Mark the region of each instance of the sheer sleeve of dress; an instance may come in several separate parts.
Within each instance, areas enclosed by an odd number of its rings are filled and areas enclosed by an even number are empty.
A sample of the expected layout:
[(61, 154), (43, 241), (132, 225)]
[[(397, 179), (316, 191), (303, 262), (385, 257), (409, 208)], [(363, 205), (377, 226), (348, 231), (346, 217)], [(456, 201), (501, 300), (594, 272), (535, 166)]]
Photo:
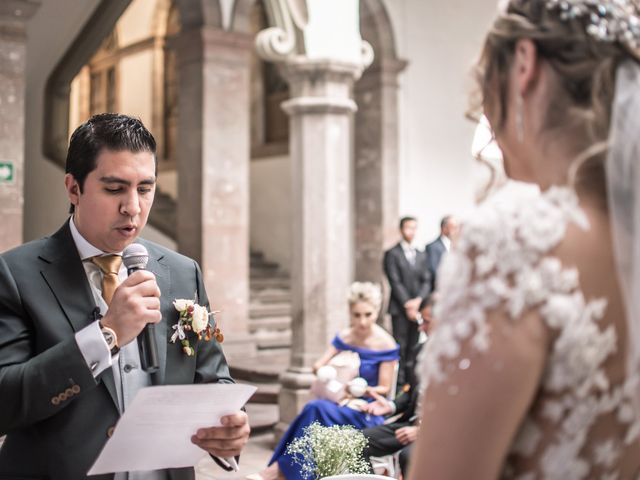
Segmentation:
[[(503, 478), (533, 479), (636, 478), (640, 462), (638, 444), (640, 425), (630, 394), (638, 386), (636, 376), (625, 373), (622, 343), (624, 329), (607, 314), (607, 298), (584, 298), (577, 269), (563, 264), (554, 252), (569, 228), (589, 229), (588, 221), (572, 189), (553, 187), (542, 193), (530, 187), (510, 185), (483, 204), (464, 222), (458, 245), (446, 256), (438, 273), (438, 301), (434, 309), (435, 329), (422, 353), (420, 365), (423, 393), (423, 430), (440, 429), (426, 433), (428, 448), (440, 449), (437, 439), (449, 445), (472, 445), (463, 454), (494, 465), (478, 466)], [(468, 422), (467, 431), (459, 422)]]

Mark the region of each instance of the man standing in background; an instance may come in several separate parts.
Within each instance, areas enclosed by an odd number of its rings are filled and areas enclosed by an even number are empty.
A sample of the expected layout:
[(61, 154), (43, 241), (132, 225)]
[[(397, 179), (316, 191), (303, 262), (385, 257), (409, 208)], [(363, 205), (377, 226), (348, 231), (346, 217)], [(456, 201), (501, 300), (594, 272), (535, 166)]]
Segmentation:
[(451, 215), (446, 215), (441, 221), (441, 234), (436, 240), (426, 246), (426, 252), (431, 281), (431, 292), (435, 291), (436, 284), (437, 270), (444, 254), (450, 250), (452, 242), (456, 241), (459, 231), (459, 224), (456, 218)]
[(418, 343), (419, 333), (417, 321), (419, 313), (431, 291), (431, 283), (426, 254), (418, 250), (412, 245), (418, 225), (416, 219), (412, 217), (403, 217), (400, 222), (401, 241), (384, 254), (384, 270), (390, 285), (391, 291), (388, 311), (392, 318), (392, 334), (400, 346), (400, 353), (401, 357), (398, 375), (398, 384), (402, 386), (409, 377), (407, 370), (407, 360), (412, 349)]

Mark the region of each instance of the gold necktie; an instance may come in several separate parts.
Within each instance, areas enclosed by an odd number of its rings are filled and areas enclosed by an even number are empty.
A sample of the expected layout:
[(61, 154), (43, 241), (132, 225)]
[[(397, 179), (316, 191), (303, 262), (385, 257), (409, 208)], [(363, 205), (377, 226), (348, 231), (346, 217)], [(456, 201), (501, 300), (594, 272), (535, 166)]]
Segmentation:
[(105, 255), (90, 258), (92, 262), (99, 267), (103, 274), (102, 277), (102, 296), (108, 306), (112, 299), (114, 293), (119, 283), (118, 273), (122, 262), (122, 257), (119, 255)]

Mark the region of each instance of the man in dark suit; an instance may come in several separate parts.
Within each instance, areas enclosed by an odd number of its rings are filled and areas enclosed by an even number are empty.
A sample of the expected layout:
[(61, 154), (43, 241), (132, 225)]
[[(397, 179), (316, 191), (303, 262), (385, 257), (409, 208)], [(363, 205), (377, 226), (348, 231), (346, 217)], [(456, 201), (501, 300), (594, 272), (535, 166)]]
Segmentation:
[(429, 270), (431, 278), (431, 291), (434, 292), (436, 284), (437, 270), (443, 255), (450, 250), (452, 242), (456, 240), (459, 230), (459, 225), (457, 219), (450, 215), (446, 215), (441, 221), (441, 234), (436, 240), (426, 246), (426, 252)]
[(384, 270), (390, 285), (391, 292), (388, 311), (392, 318), (392, 334), (400, 346), (400, 364), (398, 374), (398, 384), (403, 385), (409, 376), (407, 370), (407, 358), (411, 350), (418, 343), (419, 335), (417, 320), (419, 313), (429, 295), (431, 287), (430, 277), (425, 253), (414, 248), (412, 244), (417, 228), (417, 220), (412, 217), (403, 217), (400, 222), (401, 241), (384, 254)]
[[(406, 477), (412, 446), (416, 439), (419, 428), (419, 419), (417, 410), (419, 394), (419, 385), (415, 369), (416, 361), (424, 343), (419, 343), (412, 350), (408, 360), (409, 372), (408, 382), (396, 397), (395, 401), (389, 401), (377, 394), (376, 400), (363, 407), (364, 412), (375, 415), (401, 415), (390, 423), (364, 429), (363, 433), (368, 440), (368, 444), (363, 454), (368, 461), (372, 457), (385, 456), (400, 452), (399, 456), (400, 466), (403, 476)], [(420, 330), (428, 334), (431, 327), (431, 321), (421, 323)]]
[[(0, 479), (28, 479), (69, 480), (84, 479), (120, 417), (139, 389), (151, 385), (205, 383), (233, 383), (219, 343), (189, 337), (196, 353), (186, 355), (180, 343), (168, 343), (179, 316), (172, 303), (175, 299), (197, 299), (200, 304), (209, 307), (200, 269), (195, 261), (137, 237), (146, 223), (154, 196), (156, 177), (155, 140), (138, 119), (116, 114), (104, 114), (94, 116), (72, 134), (67, 159), (65, 185), (71, 204), (71, 218), (53, 235), (0, 254), (0, 435), (7, 434), (0, 451)], [(190, 440), (225, 466), (222, 459), (238, 455), (250, 435), (246, 413), (238, 412), (222, 419), (223, 427), (202, 426)], [(147, 322), (156, 324), (156, 340), (159, 353), (159, 371), (149, 374), (142, 369), (136, 339)], [(193, 468), (163, 471), (126, 473), (90, 477), (101, 480), (187, 480), (195, 477)], [(126, 246), (137, 240), (150, 252), (147, 270), (128, 275), (119, 257)]]

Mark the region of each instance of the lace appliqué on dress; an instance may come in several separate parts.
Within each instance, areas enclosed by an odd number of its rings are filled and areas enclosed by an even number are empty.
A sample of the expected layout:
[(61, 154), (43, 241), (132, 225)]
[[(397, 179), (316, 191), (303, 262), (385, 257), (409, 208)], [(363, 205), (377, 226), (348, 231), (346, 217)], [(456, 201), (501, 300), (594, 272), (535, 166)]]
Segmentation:
[[(604, 361), (617, 351), (617, 339), (615, 327), (599, 325), (607, 306), (606, 299), (586, 300), (580, 288), (578, 270), (565, 267), (550, 253), (563, 239), (570, 223), (586, 230), (589, 226), (575, 193), (567, 188), (553, 187), (542, 194), (528, 189), (513, 190), (511, 195), (488, 200), (463, 222), (462, 236), (456, 248), (446, 256), (438, 273), (438, 301), (433, 315), (440, 322), (423, 352), (421, 366), (424, 389), (430, 384), (446, 381), (448, 371), (465, 362), (468, 369), (469, 359), (460, 359), (463, 344), (479, 352), (487, 352), (491, 346), (491, 327), (487, 321), (486, 311), (503, 307), (515, 323), (526, 310), (535, 309), (554, 336), (540, 390), (547, 392), (539, 415), (525, 420), (512, 447), (512, 454), (536, 459), (537, 472), (520, 472), (511, 476), (508, 464), (503, 475), (509, 478), (585, 479), (594, 466), (608, 478), (617, 478), (615, 467), (622, 443), (612, 438), (603, 438), (593, 445), (587, 445), (590, 430), (600, 415), (613, 414), (620, 423), (631, 424), (627, 431), (626, 443), (636, 440), (639, 426), (628, 396), (636, 384), (629, 379), (624, 385), (611, 385), (603, 368)], [(557, 424), (553, 438), (544, 441), (540, 421)]]

